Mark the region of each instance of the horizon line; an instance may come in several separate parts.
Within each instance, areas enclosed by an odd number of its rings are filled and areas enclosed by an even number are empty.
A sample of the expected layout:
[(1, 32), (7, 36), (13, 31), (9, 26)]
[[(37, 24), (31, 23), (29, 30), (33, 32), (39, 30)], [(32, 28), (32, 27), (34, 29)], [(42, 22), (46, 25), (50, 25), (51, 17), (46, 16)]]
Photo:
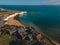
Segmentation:
[[(0, 5), (4, 5), (5, 4), (0, 4)], [(6, 3), (5, 5), (7, 5)], [(33, 4), (32, 6), (34, 6)], [(37, 6), (39, 6), (38, 4)], [(9, 5), (10, 5), (10, 4), (9, 3)], [(15, 4), (14, 3), (14, 5), (15, 5)], [(23, 6), (24, 6), (24, 5), (23, 4)], [(27, 4), (27, 6), (28, 6), (28, 5)], [(41, 6), (41, 5), (40, 4), (40, 6)]]

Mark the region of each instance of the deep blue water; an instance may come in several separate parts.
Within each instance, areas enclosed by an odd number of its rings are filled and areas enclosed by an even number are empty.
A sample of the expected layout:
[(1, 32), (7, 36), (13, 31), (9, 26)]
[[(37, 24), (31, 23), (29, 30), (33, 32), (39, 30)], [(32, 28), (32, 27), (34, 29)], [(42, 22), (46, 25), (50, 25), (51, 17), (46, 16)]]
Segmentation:
[(30, 23), (34, 24), (38, 27), (39, 27), (41, 31), (45, 33), (47, 35), (51, 37), (56, 39), (56, 40), (60, 41), (60, 6), (59, 5), (53, 6), (49, 5), (51, 6), (47, 5), (43, 6), (24, 6), (20, 5), (22, 6), (17, 5), (13, 6), (15, 5), (0, 5), (0, 8), (3, 8), (13, 10), (18, 10), (30, 12), (37, 12), (33, 14), (26, 14), (26, 16), (20, 17), (19, 18), (19, 19), (29, 25), (30, 25)]

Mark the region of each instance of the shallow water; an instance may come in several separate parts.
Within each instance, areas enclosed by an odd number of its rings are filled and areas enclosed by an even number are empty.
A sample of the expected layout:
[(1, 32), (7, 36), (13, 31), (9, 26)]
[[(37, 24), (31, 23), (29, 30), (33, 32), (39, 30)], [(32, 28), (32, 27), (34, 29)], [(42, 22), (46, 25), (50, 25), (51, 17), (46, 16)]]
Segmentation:
[(41, 31), (50, 37), (58, 41), (60, 41), (60, 6), (59, 5), (53, 6), (49, 5), (45, 6), (47, 5), (43, 6), (24, 6), (20, 5), (22, 6), (18, 5), (17, 6), (15, 5), (0, 5), (1, 8), (9, 9), (14, 10), (18, 10), (30, 12), (37, 12), (33, 14), (26, 14), (25, 16), (21, 17), (19, 17), (20, 20), (25, 23), (29, 25), (33, 25), (33, 24), (39, 28), (40, 28)]

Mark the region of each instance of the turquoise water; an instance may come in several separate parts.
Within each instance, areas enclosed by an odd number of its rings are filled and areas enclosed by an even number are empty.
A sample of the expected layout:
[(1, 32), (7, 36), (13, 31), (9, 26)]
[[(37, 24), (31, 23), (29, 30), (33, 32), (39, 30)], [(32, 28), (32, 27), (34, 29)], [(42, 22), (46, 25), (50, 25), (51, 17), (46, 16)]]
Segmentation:
[(38, 27), (39, 29), (40, 27), (40, 31), (41, 31), (47, 35), (48, 36), (60, 42), (60, 6), (59, 5), (53, 6), (49, 5), (51, 6), (47, 5), (43, 6), (24, 6), (20, 5), (22, 6), (16, 5), (18, 6), (14, 5), (0, 5), (1, 9), (2, 8), (13, 10), (18, 10), (30, 12), (37, 12), (33, 14), (26, 14), (25, 16), (21, 17), (18, 18), (23, 22), (28, 25), (33, 25)]

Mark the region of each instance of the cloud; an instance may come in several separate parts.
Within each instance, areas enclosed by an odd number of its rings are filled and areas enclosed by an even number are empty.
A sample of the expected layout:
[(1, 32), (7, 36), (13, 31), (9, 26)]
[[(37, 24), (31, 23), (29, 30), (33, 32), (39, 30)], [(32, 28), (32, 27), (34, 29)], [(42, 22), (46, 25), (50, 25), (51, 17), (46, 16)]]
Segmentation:
[(29, 0), (25, 0), (19, 1), (21, 0), (16, 1), (18, 0), (12, 0), (14, 1), (10, 0), (11, 1), (7, 0), (9, 1), (5, 0), (6, 1), (1, 0), (0, 2), (0, 6), (1, 4), (5, 5), (3, 4), (7, 5), (11, 4), (9, 5), (60, 5), (60, 0), (35, 0), (31, 1), (33, 0), (27, 1)]
[(46, 5), (60, 5), (60, 0), (46, 0), (48, 1), (43, 1), (39, 4)]

